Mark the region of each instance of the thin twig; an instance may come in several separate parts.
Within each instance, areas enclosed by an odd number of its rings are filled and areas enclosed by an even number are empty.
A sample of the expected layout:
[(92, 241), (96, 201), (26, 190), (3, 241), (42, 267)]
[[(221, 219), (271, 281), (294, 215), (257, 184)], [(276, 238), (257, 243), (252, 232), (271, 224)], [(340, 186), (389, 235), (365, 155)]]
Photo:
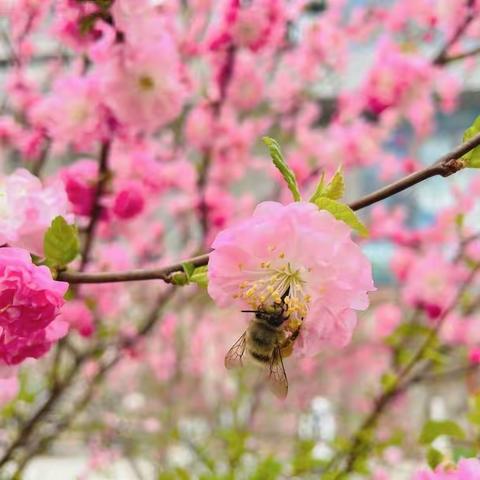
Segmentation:
[(99, 161), (98, 177), (95, 191), (93, 204), (89, 223), (86, 232), (85, 242), (82, 254), (82, 259), (80, 267), (80, 271), (84, 270), (88, 262), (95, 235), (96, 229), (102, 213), (101, 199), (105, 191), (108, 180), (108, 165), (111, 143), (110, 141), (104, 141), (101, 146)]
[(434, 65), (441, 65), (445, 64), (445, 63), (449, 49), (456, 44), (463, 34), (464, 34), (468, 27), (475, 18), (475, 14), (474, 10), (475, 0), (466, 0), (467, 14), (464, 19), (459, 25), (455, 31), (452, 36), (446, 43), (434, 59), (433, 62)]

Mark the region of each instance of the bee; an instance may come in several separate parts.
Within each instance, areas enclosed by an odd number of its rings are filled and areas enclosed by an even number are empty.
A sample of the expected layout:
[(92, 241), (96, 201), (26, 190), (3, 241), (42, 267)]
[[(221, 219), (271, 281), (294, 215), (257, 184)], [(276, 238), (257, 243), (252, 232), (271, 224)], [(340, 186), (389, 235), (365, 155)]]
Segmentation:
[(285, 399), (288, 392), (288, 381), (283, 362), (282, 353), (286, 356), (290, 354), (294, 342), (300, 331), (299, 327), (289, 334), (284, 327), (289, 318), (287, 314), (287, 308), (282, 298), (282, 302), (273, 304), (270, 308), (261, 308), (257, 310), (245, 310), (241, 312), (250, 312), (255, 314), (244, 334), (238, 339), (225, 356), (225, 368), (230, 369), (243, 366), (243, 359), (246, 351), (254, 362), (261, 366), (264, 370), (266, 381), (272, 392), (279, 398)]

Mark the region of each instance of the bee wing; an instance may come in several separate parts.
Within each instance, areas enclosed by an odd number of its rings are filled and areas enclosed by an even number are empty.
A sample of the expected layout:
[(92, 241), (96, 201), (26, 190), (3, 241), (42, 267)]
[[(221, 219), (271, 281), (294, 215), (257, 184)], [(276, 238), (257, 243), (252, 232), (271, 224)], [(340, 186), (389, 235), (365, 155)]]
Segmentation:
[(283, 363), (281, 351), (280, 346), (276, 346), (270, 363), (266, 370), (266, 380), (268, 384), (270, 389), (277, 397), (281, 399), (285, 399), (287, 395), (288, 391), (288, 382), (286, 374)]
[(246, 346), (246, 331), (235, 343), (226, 354), (224, 362), (226, 368), (230, 369), (243, 366), (243, 361), (242, 359), (245, 352)]

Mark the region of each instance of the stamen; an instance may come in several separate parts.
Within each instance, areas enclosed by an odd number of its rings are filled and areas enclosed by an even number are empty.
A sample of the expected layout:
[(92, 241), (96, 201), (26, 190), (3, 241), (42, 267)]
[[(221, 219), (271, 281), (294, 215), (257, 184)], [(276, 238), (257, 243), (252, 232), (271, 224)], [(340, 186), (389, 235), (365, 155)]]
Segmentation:
[[(301, 270), (295, 268), (289, 263), (272, 267), (271, 262), (262, 262), (259, 264), (260, 270), (252, 270), (248, 272), (252, 276), (252, 281), (243, 281), (239, 286), (238, 297), (244, 299), (252, 308), (259, 309), (269, 307), (275, 303), (279, 305), (283, 301), (286, 306), (286, 314), (290, 317), (292, 322), (301, 322), (307, 313), (311, 299), (310, 295), (305, 295), (304, 288), (305, 282), (302, 278)], [(286, 255), (282, 253), (278, 256), (282, 258)]]

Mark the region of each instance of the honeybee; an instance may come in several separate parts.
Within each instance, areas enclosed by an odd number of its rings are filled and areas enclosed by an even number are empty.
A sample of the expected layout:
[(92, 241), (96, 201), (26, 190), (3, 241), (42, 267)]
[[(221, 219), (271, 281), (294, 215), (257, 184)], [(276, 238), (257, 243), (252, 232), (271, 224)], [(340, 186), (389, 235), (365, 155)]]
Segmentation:
[(292, 346), (300, 331), (299, 325), (293, 332), (287, 332), (284, 326), (288, 319), (286, 304), (282, 301), (269, 308), (254, 310), (245, 310), (241, 312), (250, 312), (255, 314), (244, 334), (238, 339), (225, 356), (225, 368), (230, 369), (243, 366), (243, 358), (246, 351), (253, 361), (264, 368), (266, 381), (271, 391), (279, 398), (285, 399), (288, 392), (288, 381), (283, 362), (282, 353), (287, 357), (291, 352)]

